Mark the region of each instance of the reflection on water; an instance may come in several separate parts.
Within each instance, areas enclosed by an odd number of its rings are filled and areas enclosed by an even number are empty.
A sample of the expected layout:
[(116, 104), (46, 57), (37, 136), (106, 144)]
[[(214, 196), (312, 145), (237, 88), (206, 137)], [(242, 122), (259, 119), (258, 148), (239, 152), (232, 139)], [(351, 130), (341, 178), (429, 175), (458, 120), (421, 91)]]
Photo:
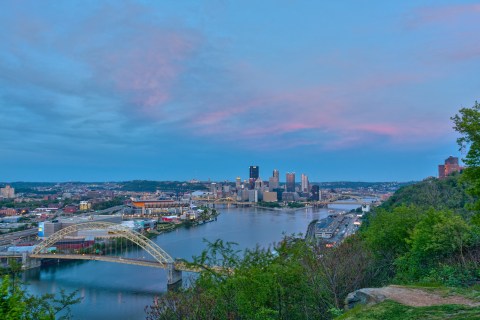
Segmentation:
[[(81, 303), (73, 307), (74, 319), (141, 319), (145, 317), (144, 310), (145, 306), (151, 304), (154, 297), (164, 293), (167, 286), (166, 271), (161, 269), (96, 261), (67, 261), (59, 264), (55, 263), (25, 273), (25, 279), (30, 284), (29, 289), (32, 293), (57, 293), (61, 288), (69, 292), (78, 290), (83, 299)], [(325, 217), (329, 214), (326, 209), (304, 209), (296, 211), (276, 211), (258, 210), (250, 208), (218, 208), (221, 213), (216, 222), (189, 228), (181, 228), (169, 233), (162, 234), (152, 240), (158, 244), (174, 258), (183, 258), (191, 260), (192, 256), (199, 255), (205, 247), (203, 239), (211, 241), (221, 239), (238, 243), (240, 249), (253, 248), (258, 244), (265, 247), (281, 240), (283, 234), (304, 234), (311, 220)]]

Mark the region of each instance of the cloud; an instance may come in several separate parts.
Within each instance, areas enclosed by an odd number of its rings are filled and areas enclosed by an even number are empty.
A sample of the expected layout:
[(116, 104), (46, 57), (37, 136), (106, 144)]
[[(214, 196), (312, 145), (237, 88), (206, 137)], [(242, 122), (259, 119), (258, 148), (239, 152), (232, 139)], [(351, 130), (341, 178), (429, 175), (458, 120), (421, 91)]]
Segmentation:
[[(328, 149), (380, 144), (387, 146), (406, 142), (419, 143), (442, 135), (443, 126), (426, 117), (412, 122), (413, 114), (407, 111), (418, 105), (407, 106), (403, 101), (391, 101), (390, 97), (431, 79), (423, 70), (403, 71), (387, 67), (376, 61), (385, 58), (379, 53), (365, 59), (346, 61), (335, 66), (335, 72), (341, 73), (344, 80), (334, 83), (319, 70), (308, 84), (296, 84), (293, 79), (290, 86), (281, 87), (270, 81), (276, 77), (289, 78), (282, 68), (272, 71), (254, 67), (230, 50), (229, 43), (190, 25), (182, 18), (160, 18), (155, 8), (127, 2), (122, 4), (91, 3), (76, 14), (72, 8), (64, 8), (66, 15), (62, 18), (47, 11), (12, 7), (14, 14), (0, 22), (0, 28), (10, 31), (0, 34), (0, 117), (7, 119), (13, 125), (3, 129), (13, 133), (26, 126), (22, 142), (40, 147), (53, 141), (61, 149), (80, 144), (94, 148), (124, 148), (128, 146), (147, 149), (165, 142), (169, 147), (186, 141), (199, 148), (202, 142), (246, 149), (265, 148), (284, 150), (306, 146)], [(447, 19), (457, 19), (441, 12), (424, 11), (417, 13), (419, 21), (440, 21), (443, 14)], [(300, 56), (290, 60), (279, 58), (277, 62), (280, 66), (288, 64), (308, 69)], [(467, 14), (464, 8), (456, 10), (456, 15)]]
[(412, 12), (410, 17), (407, 21), (407, 27), (416, 28), (427, 25), (434, 24), (440, 24), (449, 25), (454, 23), (458, 23), (465, 19), (471, 19), (478, 18), (480, 14), (480, 4), (476, 3), (472, 3), (468, 4), (460, 4), (440, 5), (421, 7), (417, 8)]

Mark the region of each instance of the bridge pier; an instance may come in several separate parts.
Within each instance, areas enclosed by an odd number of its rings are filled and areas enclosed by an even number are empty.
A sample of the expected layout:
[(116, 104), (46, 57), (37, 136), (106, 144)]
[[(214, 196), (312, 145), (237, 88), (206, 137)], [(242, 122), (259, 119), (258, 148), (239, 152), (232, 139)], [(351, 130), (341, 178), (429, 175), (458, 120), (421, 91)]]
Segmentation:
[(22, 269), (25, 270), (31, 269), (33, 268), (37, 268), (41, 266), (41, 261), (40, 259), (30, 258), (28, 253), (27, 252), (23, 252), (22, 255)]
[(182, 271), (180, 270), (176, 270), (175, 267), (174, 263), (169, 263), (168, 266), (167, 273), (168, 271), (167, 280), (167, 286), (168, 290), (173, 290), (177, 288), (182, 285)]

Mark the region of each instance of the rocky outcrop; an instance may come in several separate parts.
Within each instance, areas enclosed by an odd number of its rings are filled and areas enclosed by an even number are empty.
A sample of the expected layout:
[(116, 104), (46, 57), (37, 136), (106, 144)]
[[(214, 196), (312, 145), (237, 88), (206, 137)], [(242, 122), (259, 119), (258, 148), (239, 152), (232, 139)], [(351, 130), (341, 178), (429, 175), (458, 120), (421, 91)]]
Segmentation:
[(427, 306), (449, 304), (457, 304), (471, 306), (479, 306), (480, 302), (458, 295), (445, 295), (440, 292), (436, 292), (432, 289), (428, 290), (424, 290), (420, 288), (414, 288), (393, 285), (381, 288), (366, 288), (357, 290), (349, 294), (348, 295), (345, 300), (345, 309), (350, 309), (359, 304), (367, 305), (372, 304), (379, 303), (387, 299), (395, 301), (405, 305), (417, 307), (422, 306)]
[(354, 291), (348, 294), (345, 300), (345, 309), (350, 309), (354, 307), (358, 304), (362, 304), (366, 305), (378, 303), (383, 301), (387, 298), (382, 292), (382, 288), (365, 288)]

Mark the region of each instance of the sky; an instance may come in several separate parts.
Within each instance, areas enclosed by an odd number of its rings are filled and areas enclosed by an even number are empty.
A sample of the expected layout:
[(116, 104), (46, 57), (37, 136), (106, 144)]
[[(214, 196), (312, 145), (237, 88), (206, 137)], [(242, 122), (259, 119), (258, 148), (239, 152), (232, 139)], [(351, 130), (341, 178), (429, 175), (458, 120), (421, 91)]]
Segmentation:
[(282, 176), (288, 171), (308, 174), (310, 181), (411, 181), (437, 175), (437, 166), (450, 155), (461, 157), (450, 118), (462, 107), (471, 107), (480, 95), (480, 41), (480, 1), (300, 1), (230, 1), (222, 0), (188, 1), (6, 1), (0, 1), (0, 181), (119, 181), (137, 179), (160, 180), (234, 180), (237, 176), (247, 179), (249, 165), (259, 165), (261, 178), (267, 181), (276, 167)]

